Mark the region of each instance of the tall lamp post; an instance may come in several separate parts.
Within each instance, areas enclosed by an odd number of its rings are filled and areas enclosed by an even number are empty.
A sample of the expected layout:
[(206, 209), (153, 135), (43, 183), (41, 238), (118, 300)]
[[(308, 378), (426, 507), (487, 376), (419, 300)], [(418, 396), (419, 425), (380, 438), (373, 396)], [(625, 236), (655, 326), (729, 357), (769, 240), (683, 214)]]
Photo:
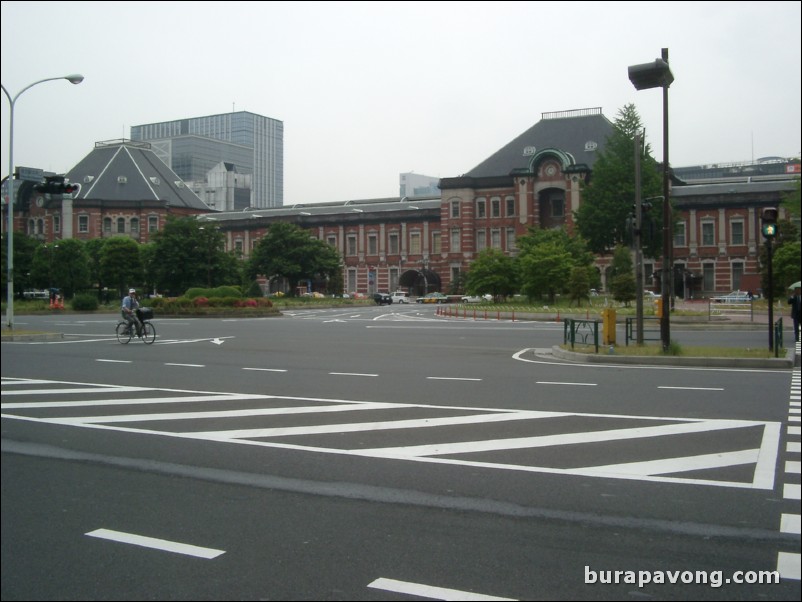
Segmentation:
[(672, 259), (672, 234), (671, 213), (669, 199), (669, 152), (668, 119), (668, 89), (674, 79), (668, 63), (668, 48), (662, 48), (662, 58), (656, 59), (651, 63), (635, 65), (628, 67), (629, 78), (636, 90), (640, 90), (661, 87), (663, 91), (663, 256), (662, 283), (661, 334), (662, 347), (665, 352), (670, 348), (670, 323), (669, 314), (671, 298)]
[(44, 82), (65, 79), (74, 85), (83, 82), (84, 76), (79, 74), (70, 75), (43, 79), (29, 84), (13, 97), (4, 86), (0, 85), (10, 104), (9, 153), (9, 163), (7, 189), (8, 197), (7, 207), (8, 215), (7, 242), (7, 327), (13, 330), (13, 302), (14, 294), (13, 271), (13, 246), (14, 182), (14, 159), (13, 155), (14, 145), (14, 110), (16, 101), (24, 92), (33, 87)]
[(762, 225), (761, 230), (763, 235), (766, 240), (767, 258), (768, 310), (768, 317), (769, 325), (768, 338), (769, 350), (774, 351), (773, 287), (772, 246), (772, 242), (777, 233), (777, 223), (778, 211), (775, 207), (764, 208), (762, 215)]

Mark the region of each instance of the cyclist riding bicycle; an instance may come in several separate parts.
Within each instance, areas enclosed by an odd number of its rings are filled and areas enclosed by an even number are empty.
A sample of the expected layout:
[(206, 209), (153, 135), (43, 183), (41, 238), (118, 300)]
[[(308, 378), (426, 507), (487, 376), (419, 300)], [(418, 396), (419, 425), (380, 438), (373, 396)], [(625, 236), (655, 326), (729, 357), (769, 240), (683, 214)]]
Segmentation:
[(123, 299), (122, 304), (121, 311), (123, 319), (131, 326), (135, 326), (137, 336), (141, 336), (142, 328), (142, 324), (138, 318), (136, 310), (139, 308), (139, 303), (137, 299), (136, 290), (131, 288), (128, 295)]

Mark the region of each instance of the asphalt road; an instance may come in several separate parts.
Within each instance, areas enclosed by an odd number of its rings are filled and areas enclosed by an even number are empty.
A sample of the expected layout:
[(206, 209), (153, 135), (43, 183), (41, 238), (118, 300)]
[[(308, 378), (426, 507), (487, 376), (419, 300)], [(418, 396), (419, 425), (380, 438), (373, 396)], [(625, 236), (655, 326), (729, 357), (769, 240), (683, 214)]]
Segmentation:
[[(554, 357), (547, 350), (562, 341), (561, 323), (448, 320), (434, 316), (435, 308), (411, 305), (288, 312), (282, 317), (250, 320), (156, 319), (157, 343), (120, 345), (113, 335), (116, 316), (17, 316), (18, 327), (63, 331), (61, 341), (2, 343), (2, 598), (173, 600), (232, 599), (331, 600), (496, 599), (799, 599), (799, 370), (751, 370), (573, 364)], [(672, 324), (672, 338), (688, 344), (764, 346), (764, 331), (686, 331)], [(742, 573), (753, 582), (768, 576), (760, 572), (782, 572), (779, 584), (735, 583)]]

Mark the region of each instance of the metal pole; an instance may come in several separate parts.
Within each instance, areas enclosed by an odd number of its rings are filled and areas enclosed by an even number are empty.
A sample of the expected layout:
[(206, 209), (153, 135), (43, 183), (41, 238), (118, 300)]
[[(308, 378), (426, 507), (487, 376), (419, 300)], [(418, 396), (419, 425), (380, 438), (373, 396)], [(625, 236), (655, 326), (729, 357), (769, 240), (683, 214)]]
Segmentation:
[(636, 286), (636, 343), (641, 346), (644, 342), (643, 323), (643, 290), (644, 286), (643, 275), (642, 246), (642, 215), (641, 180), (641, 153), (642, 141), (640, 132), (635, 134), (635, 208), (636, 212), (635, 217), (635, 254)]
[(7, 188), (8, 192), (8, 199), (7, 206), (8, 216), (7, 239), (7, 314), (6, 319), (8, 330), (13, 329), (13, 318), (14, 312), (13, 303), (14, 299), (13, 268), (14, 194), (14, 162), (13, 158), (14, 140), (14, 110), (17, 99), (26, 91), (34, 86), (44, 82), (65, 79), (74, 84), (82, 83), (84, 76), (77, 74), (65, 76), (55, 77), (39, 80), (28, 85), (12, 97), (4, 86), (0, 86), (9, 100), (10, 106), (9, 147), (9, 164)]
[(768, 271), (768, 315), (769, 327), (768, 331), (769, 339), (769, 350), (774, 351), (774, 330), (773, 307), (773, 283), (772, 260), (772, 241), (771, 237), (767, 237), (766, 243), (767, 247)]
[(3, 91), (9, 100), (10, 106), (9, 145), (9, 163), (7, 184), (8, 200), (6, 204), (6, 208), (8, 212), (7, 229), (7, 325), (8, 329), (13, 329), (13, 301), (14, 294), (13, 271), (13, 228), (14, 190), (14, 160), (13, 156), (14, 142), (14, 108), (16, 99), (19, 95), (12, 98), (6, 89), (2, 87)]
[[(662, 86), (663, 92), (663, 232), (663, 263), (662, 296), (661, 339), (663, 351), (668, 351), (670, 344), (670, 319), (671, 295), (673, 274), (672, 231), (671, 214), (669, 198), (669, 138), (668, 115), (668, 84)], [(662, 58), (668, 65), (668, 48), (662, 48)]]

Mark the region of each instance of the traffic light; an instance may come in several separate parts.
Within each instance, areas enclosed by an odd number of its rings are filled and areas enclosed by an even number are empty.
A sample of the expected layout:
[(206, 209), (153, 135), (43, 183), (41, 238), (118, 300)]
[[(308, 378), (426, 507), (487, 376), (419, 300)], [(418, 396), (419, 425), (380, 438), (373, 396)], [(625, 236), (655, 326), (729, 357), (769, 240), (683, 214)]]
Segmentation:
[(80, 191), (80, 184), (67, 182), (64, 176), (46, 176), (44, 182), (34, 185), (34, 189), (39, 192), (50, 194), (57, 194), (61, 195), (66, 194), (74, 194)]
[(777, 225), (778, 209), (771, 207), (769, 208), (765, 208), (762, 213), (762, 234), (767, 239), (771, 239), (775, 237), (777, 233)]

